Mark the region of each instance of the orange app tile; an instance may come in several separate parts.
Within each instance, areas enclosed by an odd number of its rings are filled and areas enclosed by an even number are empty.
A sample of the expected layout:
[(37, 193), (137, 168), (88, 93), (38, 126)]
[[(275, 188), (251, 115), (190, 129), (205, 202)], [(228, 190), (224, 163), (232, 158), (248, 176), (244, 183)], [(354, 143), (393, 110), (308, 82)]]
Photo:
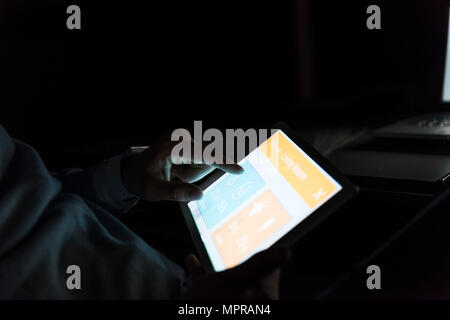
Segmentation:
[(279, 230), (290, 220), (290, 216), (270, 190), (266, 190), (214, 233), (212, 237), (226, 268), (232, 267), (238, 264), (241, 260), (247, 256), (266, 240), (276, 233)]
[(260, 152), (264, 154), (281, 174), (302, 198), (307, 203), (310, 208), (314, 208), (320, 204), (332, 193), (338, 188), (331, 180), (321, 172), (316, 165), (301, 152), (279, 131), (275, 134), (259, 147)]

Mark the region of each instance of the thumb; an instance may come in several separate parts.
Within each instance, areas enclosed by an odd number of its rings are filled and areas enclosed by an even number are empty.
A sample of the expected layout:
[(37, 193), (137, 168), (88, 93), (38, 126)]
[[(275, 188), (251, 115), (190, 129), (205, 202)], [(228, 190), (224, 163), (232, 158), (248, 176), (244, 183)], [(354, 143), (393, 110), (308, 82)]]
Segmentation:
[(260, 252), (249, 259), (249, 260), (234, 268), (224, 271), (224, 281), (231, 281), (246, 284), (254, 282), (259, 280), (280, 267), (285, 265), (290, 261), (291, 253), (289, 249), (279, 247), (275, 247), (264, 251)]
[(197, 257), (193, 254), (189, 254), (186, 258), (186, 263), (188, 271), (192, 274), (193, 278), (195, 279), (199, 277), (204, 274), (204, 270), (199, 261)]
[(197, 200), (201, 198), (203, 194), (202, 190), (198, 186), (191, 184), (183, 182), (177, 182), (163, 181), (161, 180), (154, 183), (153, 188), (153, 192), (158, 194), (161, 200), (184, 201), (190, 201)]

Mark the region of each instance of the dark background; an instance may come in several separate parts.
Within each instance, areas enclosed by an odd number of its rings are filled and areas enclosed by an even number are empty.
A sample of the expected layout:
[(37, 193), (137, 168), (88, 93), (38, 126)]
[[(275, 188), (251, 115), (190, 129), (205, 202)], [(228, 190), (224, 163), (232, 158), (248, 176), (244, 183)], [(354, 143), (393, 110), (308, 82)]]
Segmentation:
[[(235, 1), (177, 1), (105, 1), (7, 0), (0, 3), (0, 122), (11, 135), (35, 146), (51, 170), (74, 166), (88, 166), (133, 144), (149, 144), (164, 133), (180, 127), (191, 129), (195, 120), (202, 120), (204, 128), (264, 128), (281, 119), (297, 130), (318, 130), (337, 126), (376, 127), (400, 118), (445, 107), (439, 103), (445, 50), (445, 25), (449, 13), (442, 0), (354, 1)], [(429, 200), (406, 195), (362, 192), (357, 201), (353, 201), (326, 221), (297, 246), (298, 258), (286, 269), (283, 287), (290, 297), (311, 297), (354, 262), (372, 250), (397, 229)], [(186, 252), (193, 252), (192, 244), (183, 222), (176, 203), (141, 203), (124, 221), (148, 242), (181, 264)], [(82, 30), (66, 30), (66, 7), (77, 3), (82, 9)], [(366, 29), (366, 9), (371, 3), (381, 6), (382, 30)], [(306, 293), (298, 294), (299, 282)], [(159, 227), (166, 222), (171, 228)]]
[[(366, 28), (366, 9), (373, 1), (311, 1), (303, 7), (305, 1), (153, 1), (144, 3), (140, 1), (33, 1), (18, 0), (2, 2), (1, 83), (0, 121), (12, 135), (36, 146), (52, 164), (54, 158), (71, 147), (82, 147), (95, 151), (95, 145), (142, 143), (150, 142), (164, 131), (179, 127), (191, 128), (194, 120), (203, 120), (204, 127), (233, 128), (268, 127), (277, 120), (283, 120), (295, 128), (312, 128), (330, 123), (377, 125), (434, 108), (439, 100), (443, 54), (442, 30), (439, 25), (446, 14), (439, 1), (376, 1), (382, 11), (382, 30), (371, 31)], [(66, 29), (67, 5), (77, 3), (82, 9), (82, 31)], [(308, 42), (298, 42), (301, 32), (308, 32)], [(309, 55), (306, 64), (298, 60)], [(78, 165), (73, 158), (67, 165)], [(55, 167), (64, 166), (56, 161)]]

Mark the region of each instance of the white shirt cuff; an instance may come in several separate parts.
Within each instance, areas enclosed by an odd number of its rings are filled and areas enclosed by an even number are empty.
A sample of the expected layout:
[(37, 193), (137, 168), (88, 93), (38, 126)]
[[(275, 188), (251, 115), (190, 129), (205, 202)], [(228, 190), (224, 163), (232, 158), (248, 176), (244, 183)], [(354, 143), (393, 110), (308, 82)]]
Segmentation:
[(94, 176), (94, 187), (99, 199), (106, 204), (112, 209), (117, 211), (126, 212), (138, 203), (139, 197), (128, 192), (126, 188), (124, 187), (121, 175), (121, 163), (124, 155), (117, 155), (100, 164), (96, 169)]

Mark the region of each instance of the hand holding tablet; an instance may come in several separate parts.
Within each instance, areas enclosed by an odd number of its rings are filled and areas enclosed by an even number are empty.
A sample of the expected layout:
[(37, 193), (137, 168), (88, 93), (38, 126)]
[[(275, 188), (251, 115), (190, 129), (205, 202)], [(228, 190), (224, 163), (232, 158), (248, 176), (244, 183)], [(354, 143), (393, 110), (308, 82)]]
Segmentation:
[(219, 178), (214, 175), (200, 187), (204, 189), (202, 199), (186, 203), (182, 205), (185, 218), (203, 263), (216, 271), (220, 271), (231, 268), (248, 259), (256, 253), (275, 245), (291, 245), (324, 219), (355, 193), (356, 188), (334, 169), (330, 167), (322, 157), (308, 145), (300, 141), (294, 142), (285, 132), (286, 130), (279, 130), (238, 163), (244, 168), (244, 173), (237, 175), (226, 173)]

